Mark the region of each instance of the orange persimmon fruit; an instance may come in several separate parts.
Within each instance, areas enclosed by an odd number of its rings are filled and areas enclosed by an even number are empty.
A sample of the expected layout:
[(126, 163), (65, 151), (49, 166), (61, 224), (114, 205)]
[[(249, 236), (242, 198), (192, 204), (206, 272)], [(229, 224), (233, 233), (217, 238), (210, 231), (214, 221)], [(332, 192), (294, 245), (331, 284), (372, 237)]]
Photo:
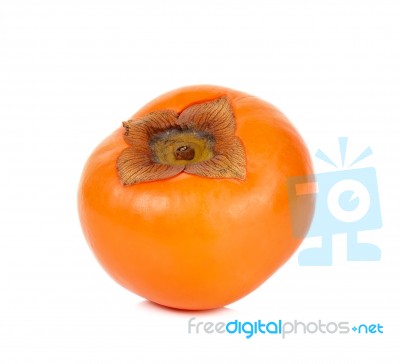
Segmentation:
[[(258, 287), (291, 257), (303, 239), (292, 234), (289, 200), (286, 184), (289, 177), (311, 175), (313, 171), (308, 151), (300, 135), (284, 115), (272, 105), (248, 94), (223, 87), (201, 85), (185, 87), (167, 93), (150, 102), (101, 143), (92, 153), (84, 168), (78, 191), (78, 207), (82, 229), (90, 246), (101, 265), (116, 281), (129, 290), (153, 302), (178, 309), (197, 310), (218, 308), (238, 300)], [(302, 220), (301, 224), (309, 226), (315, 205), (309, 200), (302, 200), (297, 218)]]

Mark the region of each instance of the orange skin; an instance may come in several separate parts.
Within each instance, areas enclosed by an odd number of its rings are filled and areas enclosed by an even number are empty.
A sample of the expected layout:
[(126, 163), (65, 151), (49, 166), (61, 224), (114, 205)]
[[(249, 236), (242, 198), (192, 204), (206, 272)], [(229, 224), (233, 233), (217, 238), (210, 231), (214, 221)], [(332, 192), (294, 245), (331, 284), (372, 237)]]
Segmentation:
[[(103, 141), (94, 151), (86, 163), (79, 188), (78, 203), (81, 224), (86, 238), (100, 263), (113, 278), (128, 290), (159, 304), (180, 309), (197, 310), (217, 308), (238, 300), (258, 287), (295, 253), (302, 240), (292, 236), (286, 180), (288, 176), (308, 175), (313, 173), (308, 151), (300, 136), (283, 114), (273, 106), (255, 97), (230, 89), (212, 86), (191, 86), (169, 92), (152, 101), (133, 116), (138, 117), (157, 110), (170, 109), (179, 112), (191, 104), (228, 96), (236, 118), (236, 134), (244, 144), (247, 162), (247, 176), (245, 180), (205, 178), (184, 173), (169, 179), (123, 187), (116, 170), (117, 157), (126, 146), (122, 126)], [(303, 205), (302, 216), (307, 225), (311, 221), (314, 205)]]

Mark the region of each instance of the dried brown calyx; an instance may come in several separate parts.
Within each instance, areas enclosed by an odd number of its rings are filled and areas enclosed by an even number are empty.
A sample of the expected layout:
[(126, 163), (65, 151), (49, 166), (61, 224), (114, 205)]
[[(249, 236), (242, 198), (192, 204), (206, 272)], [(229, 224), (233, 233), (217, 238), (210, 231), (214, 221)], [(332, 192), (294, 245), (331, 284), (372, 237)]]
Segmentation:
[(246, 175), (246, 161), (244, 148), (239, 138), (235, 136), (235, 118), (227, 97), (222, 97), (215, 100), (192, 105), (186, 108), (179, 114), (171, 110), (164, 110), (152, 112), (142, 117), (122, 123), (125, 129), (124, 139), (130, 147), (123, 150), (117, 161), (117, 168), (120, 179), (124, 185), (128, 185), (159, 180), (172, 177), (182, 172), (210, 178), (233, 178), (243, 180)]

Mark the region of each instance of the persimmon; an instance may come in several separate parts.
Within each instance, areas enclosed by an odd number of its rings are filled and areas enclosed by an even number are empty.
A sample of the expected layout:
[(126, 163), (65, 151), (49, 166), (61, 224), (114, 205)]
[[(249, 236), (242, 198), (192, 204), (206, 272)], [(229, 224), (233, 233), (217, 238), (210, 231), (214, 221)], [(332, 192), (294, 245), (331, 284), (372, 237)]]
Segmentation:
[[(102, 142), (92, 153), (84, 168), (78, 191), (78, 209), (84, 234), (97, 259), (111, 277), (129, 290), (155, 303), (179, 309), (197, 310), (217, 308), (238, 300), (258, 287), (282, 265), (295, 251), (301, 242), (301, 237), (294, 236), (291, 226), (289, 200), (286, 184), (288, 177), (312, 175), (312, 167), (308, 151), (300, 135), (284, 115), (272, 105), (253, 96), (227, 88), (212, 86), (190, 86), (169, 92), (151, 101)], [(315, 206), (312, 201), (299, 199), (298, 210), (302, 225), (309, 226)]]

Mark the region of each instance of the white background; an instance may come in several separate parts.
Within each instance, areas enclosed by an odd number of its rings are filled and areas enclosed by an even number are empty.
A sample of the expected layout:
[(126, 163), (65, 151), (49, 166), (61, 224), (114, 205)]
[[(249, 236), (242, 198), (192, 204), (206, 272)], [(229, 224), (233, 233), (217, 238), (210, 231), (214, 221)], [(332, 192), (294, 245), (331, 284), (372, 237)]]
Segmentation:
[[(399, 235), (398, 231), (399, 173), (400, 13), (397, 1), (176, 1), (2, 1), (0, 7), (0, 227), (0, 363), (177, 363), (198, 362), (347, 363), (400, 363)], [(253, 293), (225, 309), (203, 313), (182, 313), (153, 306), (114, 283), (97, 263), (82, 235), (76, 209), (76, 191), (83, 164), (93, 148), (140, 107), (163, 92), (185, 85), (206, 83), (227, 86), (256, 95), (278, 106), (295, 123), (313, 154), (319, 147), (338, 161), (337, 136), (349, 136), (349, 159), (370, 145), (375, 153), (359, 165), (377, 167), (383, 222), (383, 229), (361, 233), (362, 241), (377, 243), (383, 253), (381, 262), (346, 262), (344, 236), (335, 236), (334, 265), (330, 267), (299, 267), (296, 255), (268, 281)], [(225, 321), (233, 319), (254, 320), (348, 321), (358, 323), (382, 323), (384, 335), (294, 335), (284, 340), (274, 336), (256, 336), (248, 340), (239, 335), (187, 335), (187, 321), (194, 315), (200, 320)], [(333, 170), (316, 160), (315, 167), (318, 172)], [(319, 243), (309, 239), (302, 247)]]

